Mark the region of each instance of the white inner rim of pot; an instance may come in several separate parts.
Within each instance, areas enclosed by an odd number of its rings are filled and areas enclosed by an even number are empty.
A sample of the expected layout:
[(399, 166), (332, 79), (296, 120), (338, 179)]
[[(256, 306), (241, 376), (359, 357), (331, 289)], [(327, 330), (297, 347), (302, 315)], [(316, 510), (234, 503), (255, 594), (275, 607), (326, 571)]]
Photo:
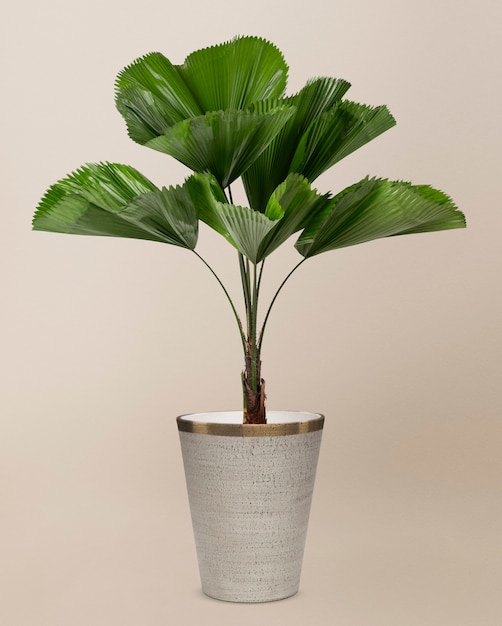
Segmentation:
[[(180, 417), (183, 421), (209, 423), (230, 424), (242, 424), (243, 416), (242, 410), (238, 411), (225, 411), (217, 412), (197, 413), (186, 415)], [(275, 411), (271, 410), (266, 412), (267, 424), (278, 424), (302, 422), (310, 421), (319, 419), (322, 415), (317, 413), (294, 411)]]

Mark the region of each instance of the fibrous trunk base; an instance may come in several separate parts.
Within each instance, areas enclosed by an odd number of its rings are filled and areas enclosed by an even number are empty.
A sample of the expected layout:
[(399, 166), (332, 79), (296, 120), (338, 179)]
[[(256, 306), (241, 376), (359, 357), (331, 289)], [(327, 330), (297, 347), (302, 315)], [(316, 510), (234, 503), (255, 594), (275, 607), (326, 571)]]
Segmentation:
[(265, 382), (261, 377), (261, 362), (258, 357), (252, 358), (250, 349), (245, 360), (245, 370), (242, 375), (243, 394), (244, 406), (244, 415), (243, 424), (266, 424), (265, 393)]
[(265, 397), (265, 381), (261, 378), (257, 386), (257, 391), (253, 390), (249, 384), (246, 376), (244, 376), (244, 424), (262, 424), (266, 423)]

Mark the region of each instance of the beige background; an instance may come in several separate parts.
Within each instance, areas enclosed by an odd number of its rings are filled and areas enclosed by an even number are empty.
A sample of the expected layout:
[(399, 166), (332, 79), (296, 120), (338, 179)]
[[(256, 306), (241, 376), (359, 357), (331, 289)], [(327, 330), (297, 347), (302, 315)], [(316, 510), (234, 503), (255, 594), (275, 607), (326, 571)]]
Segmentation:
[[(502, 622), (501, 230), (500, 191), (502, 6), (498, 0), (314, 0), (108, 1), (34, 0), (10, 4), (1, 19), (2, 71), (1, 387), (0, 486), (0, 624), (7, 626), (127, 626), (264, 624), (366, 626), (500, 626)], [(178, 63), (193, 50), (240, 34), (267, 36), (282, 49), (291, 68), (290, 93), (316, 75), (340, 76), (353, 82), (350, 98), (371, 104), (388, 103), (399, 125), (316, 181), (318, 189), (336, 191), (368, 174), (430, 183), (450, 193), (468, 216), (469, 229), (380, 241), (318, 257), (302, 267), (282, 295), (271, 321), (263, 358), (270, 408), (316, 410), (327, 416), (300, 595), (291, 600), (263, 606), (228, 605), (201, 596), (174, 417), (183, 412), (239, 407), (240, 346), (227, 305), (207, 271), (185, 251), (153, 243), (31, 233), (31, 214), (46, 187), (86, 161), (119, 161), (134, 165), (158, 184), (181, 183), (186, 171), (166, 156), (131, 143), (112, 101), (115, 73), (137, 56), (158, 49)], [(236, 289), (234, 255), (218, 238), (203, 231), (200, 248)], [(268, 294), (298, 257), (289, 248), (268, 263)]]

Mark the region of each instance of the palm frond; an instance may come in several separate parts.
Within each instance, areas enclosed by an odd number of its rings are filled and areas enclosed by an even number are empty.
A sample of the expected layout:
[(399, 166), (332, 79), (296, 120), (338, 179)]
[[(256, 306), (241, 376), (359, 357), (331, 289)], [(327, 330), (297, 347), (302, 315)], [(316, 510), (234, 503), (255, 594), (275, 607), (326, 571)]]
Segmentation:
[(33, 220), (33, 229), (64, 233), (135, 238), (151, 240), (193, 249), (196, 245), (198, 230), (197, 214), (187, 186), (159, 190), (156, 186), (132, 167), (110, 163), (87, 164), (49, 188), (39, 204)]
[(147, 142), (146, 146), (169, 154), (196, 172), (209, 171), (217, 178), (222, 187), (226, 187), (246, 170), (275, 137), (294, 112), (294, 108), (287, 106), (280, 106), (263, 114), (250, 111), (220, 111), (207, 113), (203, 116), (183, 121), (166, 130), (164, 134)]
[(217, 209), (221, 220), (229, 236), (227, 238), (236, 248), (253, 263), (257, 263), (260, 259), (259, 254), (260, 247), (267, 234), (274, 228), (275, 221), (267, 217), (263, 214), (248, 207), (219, 203)]
[(235, 245), (224, 223), (221, 218), (218, 208), (219, 204), (223, 204), (227, 203), (227, 199), (217, 180), (213, 175), (206, 172), (201, 174), (197, 173), (193, 174), (187, 182), (188, 188), (193, 202), (197, 209), (198, 218), (214, 230), (223, 236), (233, 245)]
[(290, 171), (302, 174), (312, 182), (321, 174), (345, 157), (381, 134), (395, 125), (395, 120), (386, 106), (372, 107), (348, 101), (341, 101), (336, 106), (317, 117), (311, 124), (300, 140), (291, 164)]
[[(274, 190), (288, 175), (293, 157), (303, 134), (311, 123), (320, 115), (334, 107), (341, 99), (350, 86), (349, 82), (339, 79), (323, 77), (311, 80), (295, 95), (285, 98), (279, 102), (295, 107), (295, 113), (268, 147), (246, 172), (243, 177), (243, 181), (250, 204), (255, 210), (264, 211), (269, 198)], [(254, 103), (253, 108), (263, 112), (279, 104), (276, 100)]]
[(198, 223), (197, 210), (192, 200), (189, 187), (190, 178), (183, 186), (174, 186), (139, 196), (123, 209), (119, 216), (136, 225), (146, 232), (158, 237), (163, 242), (193, 250), (196, 246), (198, 237)]
[(351, 86), (349, 82), (342, 79), (327, 77), (318, 77), (320, 78), (310, 79), (301, 90), (292, 96), (285, 98), (285, 102), (296, 107), (297, 111), (294, 121), (296, 132), (301, 135), (305, 132), (310, 124), (320, 115), (333, 108), (343, 97)]
[(312, 190), (309, 181), (298, 174), (290, 174), (287, 178), (274, 192), (269, 199), (264, 215), (275, 222), (274, 226), (260, 244), (258, 259), (260, 261), (270, 254), (281, 245), (292, 235), (305, 227), (319, 212), (323, 212), (326, 206), (331, 202), (328, 195), (323, 196)]
[(231, 109), (240, 110), (248, 108), (253, 101), (282, 96), (286, 87), (288, 68), (282, 54), (275, 45), (260, 37), (238, 37), (219, 45), (213, 46), (196, 51), (187, 57), (183, 65), (177, 67), (179, 73), (205, 112)]
[(116, 105), (126, 122), (129, 136), (142, 145), (163, 134), (169, 128), (182, 121), (198, 117), (208, 112), (247, 109), (253, 101), (282, 95), (286, 85), (288, 69), (281, 52), (271, 43), (258, 37), (240, 37), (225, 43), (196, 51), (187, 57), (183, 65), (173, 65), (162, 53), (154, 52), (138, 58), (120, 72), (115, 83)]
[(115, 93), (116, 105), (126, 122), (129, 135), (134, 141), (143, 144), (155, 137), (160, 135), (168, 128), (185, 119), (199, 116), (204, 112), (176, 69), (166, 57), (155, 51), (137, 59), (119, 73), (115, 85)]
[(295, 246), (304, 257), (310, 257), (327, 251), (358, 244), (380, 238), (411, 233), (428, 232), (465, 227), (465, 217), (445, 193), (427, 186), (414, 186), (410, 183), (383, 179), (367, 178), (343, 191), (333, 198), (328, 208), (308, 225), (298, 240)]
[(189, 191), (198, 213), (199, 218), (222, 236), (241, 253), (254, 263), (258, 262), (260, 246), (265, 237), (273, 228), (284, 212), (280, 208), (280, 214), (266, 216), (247, 207), (229, 204), (215, 177), (208, 173), (199, 174), (195, 173), (189, 180)]

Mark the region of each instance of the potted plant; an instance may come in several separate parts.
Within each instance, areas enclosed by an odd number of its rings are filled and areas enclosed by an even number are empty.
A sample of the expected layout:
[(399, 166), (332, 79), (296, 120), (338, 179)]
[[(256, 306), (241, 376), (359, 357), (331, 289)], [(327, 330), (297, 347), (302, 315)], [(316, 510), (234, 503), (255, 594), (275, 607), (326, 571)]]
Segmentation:
[[(465, 218), (446, 194), (429, 186), (368, 177), (333, 195), (312, 189), (313, 180), (339, 161), (396, 124), (387, 106), (368, 106), (344, 99), (350, 84), (343, 79), (325, 78), (310, 79), (297, 94), (285, 96), (288, 68), (281, 52), (271, 43), (257, 37), (239, 37), (227, 42), (191, 53), (181, 65), (174, 65), (161, 53), (150, 53), (136, 60), (119, 73), (116, 83), (116, 104), (134, 141), (174, 157), (193, 172), (182, 185), (159, 188), (131, 166), (113, 163), (87, 164), (49, 188), (38, 207), (32, 224), (35, 230), (144, 239), (178, 246), (195, 254), (214, 276), (232, 309), (243, 350), (242, 411), (179, 417), (178, 421), (203, 588), (209, 596), (236, 601), (265, 601), (291, 596), (297, 589), (323, 422), (322, 414), (265, 412), (265, 385), (261, 369), (261, 351), (268, 319), (278, 294), (295, 271), (312, 256), (383, 237), (465, 227)], [(244, 315), (214, 269), (196, 250), (199, 219), (217, 232), (235, 249), (236, 266), (241, 279)], [(259, 318), (260, 291), (266, 257), (299, 232), (294, 245), (300, 256)], [(247, 198), (247, 207), (234, 204), (231, 186), (240, 179)]]

